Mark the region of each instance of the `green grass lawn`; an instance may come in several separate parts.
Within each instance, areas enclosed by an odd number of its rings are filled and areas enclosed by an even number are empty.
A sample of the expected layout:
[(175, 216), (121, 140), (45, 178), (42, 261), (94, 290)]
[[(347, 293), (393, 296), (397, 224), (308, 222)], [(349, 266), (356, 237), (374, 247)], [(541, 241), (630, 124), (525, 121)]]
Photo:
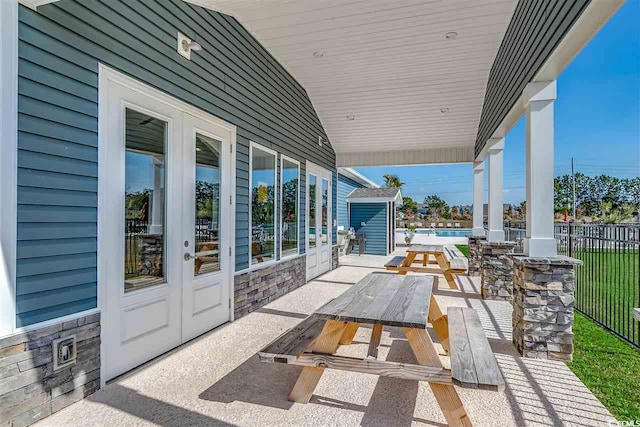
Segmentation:
[[(567, 365), (618, 420), (640, 420), (640, 350), (603, 328), (582, 314), (576, 312), (574, 327), (574, 352), (573, 361)], [(609, 313), (613, 313), (611, 319), (623, 320), (628, 307), (638, 300), (638, 265), (633, 265), (634, 255), (637, 261), (637, 252), (620, 256), (610, 251), (600, 251), (600, 253), (582, 252), (574, 255), (585, 263), (576, 273), (577, 284), (576, 295), (580, 304), (595, 315), (605, 316), (608, 312), (594, 302), (596, 298), (609, 301)], [(455, 245), (459, 250), (468, 257), (468, 245)], [(636, 335), (638, 327), (636, 323)]]
[(618, 420), (640, 420), (640, 351), (631, 345), (602, 328), (583, 315), (576, 313), (574, 327), (574, 361), (567, 364), (571, 369)]
[(458, 245), (454, 245), (468, 258), (469, 256), (469, 250), (468, 245), (464, 245), (460, 244)]

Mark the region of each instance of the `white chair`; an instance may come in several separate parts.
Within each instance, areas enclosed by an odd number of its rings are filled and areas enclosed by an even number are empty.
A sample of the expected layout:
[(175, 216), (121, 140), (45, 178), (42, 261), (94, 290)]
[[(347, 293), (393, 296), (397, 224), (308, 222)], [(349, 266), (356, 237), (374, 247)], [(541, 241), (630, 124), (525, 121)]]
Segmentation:
[(454, 224), (455, 228), (460, 228), (460, 223), (456, 223)]
[(447, 228), (451, 228), (452, 226), (452, 224), (451, 223), (447, 223)]
[(431, 228), (435, 228), (436, 227), (436, 223), (432, 223), (430, 224)]
[(442, 223), (438, 223), (438, 228), (443, 228), (444, 226), (444, 224)]

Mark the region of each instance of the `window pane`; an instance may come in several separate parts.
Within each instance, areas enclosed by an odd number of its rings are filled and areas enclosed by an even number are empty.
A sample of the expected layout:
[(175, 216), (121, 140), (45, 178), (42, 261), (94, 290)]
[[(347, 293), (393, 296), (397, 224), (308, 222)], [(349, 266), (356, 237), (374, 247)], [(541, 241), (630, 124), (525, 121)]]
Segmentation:
[(299, 170), (298, 165), (283, 158), (281, 175), (282, 183), (282, 204), (281, 202), (282, 228), (281, 234), (282, 242), (282, 250), (281, 257), (298, 253), (298, 223), (299, 177)]
[(164, 260), (165, 248), (165, 176), (166, 122), (126, 108), (126, 126), (125, 181), (125, 215), (124, 288), (126, 292), (165, 282), (165, 264)]
[(196, 170), (195, 193), (195, 252), (194, 275), (200, 275), (220, 270), (218, 254), (219, 247), (220, 213), (220, 160), (221, 142), (196, 133)]
[(316, 237), (315, 233), (316, 225), (316, 189), (317, 179), (315, 175), (311, 174), (309, 176), (309, 192), (308, 196), (309, 204), (309, 222), (308, 226), (309, 248), (316, 248)]
[(252, 149), (251, 168), (252, 190), (252, 231), (251, 242), (252, 264), (264, 262), (275, 259), (274, 229), (275, 211), (275, 155), (253, 147)]
[(329, 184), (327, 180), (323, 178), (322, 183), (322, 219), (321, 242), (325, 245), (328, 241), (328, 184)]

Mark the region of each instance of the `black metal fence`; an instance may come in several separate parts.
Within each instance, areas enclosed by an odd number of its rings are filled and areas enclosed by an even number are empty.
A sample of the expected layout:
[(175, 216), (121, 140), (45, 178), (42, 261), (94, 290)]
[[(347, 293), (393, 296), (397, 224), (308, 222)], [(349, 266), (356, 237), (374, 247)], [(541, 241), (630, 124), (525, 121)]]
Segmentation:
[[(581, 260), (584, 264), (576, 268), (575, 274), (576, 280), (575, 296), (577, 310), (634, 345), (640, 348), (640, 323), (633, 317), (633, 309), (640, 306), (640, 225), (634, 224), (588, 224), (556, 223), (554, 228), (558, 249), (558, 254), (565, 255)], [(526, 228), (524, 223), (505, 222), (505, 239), (518, 243), (516, 252), (522, 252)]]

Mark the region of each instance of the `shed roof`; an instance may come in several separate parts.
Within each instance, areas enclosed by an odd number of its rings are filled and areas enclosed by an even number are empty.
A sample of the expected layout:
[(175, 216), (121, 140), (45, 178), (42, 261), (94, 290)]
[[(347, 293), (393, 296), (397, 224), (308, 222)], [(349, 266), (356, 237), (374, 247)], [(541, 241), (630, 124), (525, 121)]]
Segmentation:
[(348, 202), (384, 202), (393, 201), (397, 203), (402, 203), (402, 196), (399, 188), (393, 188), (383, 187), (381, 188), (355, 188), (347, 197)]

